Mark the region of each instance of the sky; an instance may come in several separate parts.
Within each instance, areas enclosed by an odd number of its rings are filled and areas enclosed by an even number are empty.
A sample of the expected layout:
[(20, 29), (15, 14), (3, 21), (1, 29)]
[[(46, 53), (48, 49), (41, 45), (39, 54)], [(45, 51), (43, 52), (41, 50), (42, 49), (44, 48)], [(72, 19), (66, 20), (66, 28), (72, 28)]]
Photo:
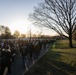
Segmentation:
[(10, 29), (12, 33), (13, 34), (15, 30), (18, 30), (21, 34), (24, 33), (22, 34), (27, 34), (27, 33), (30, 29), (31, 26), (31, 30), (33, 34), (36, 34), (42, 32), (42, 34), (49, 35), (56, 35), (56, 33), (55, 32), (51, 30), (51, 32), (49, 29), (43, 28), (39, 28), (35, 27), (29, 19), (28, 20), (29, 16), (28, 15), (33, 12), (34, 8), (34, 6), (38, 6), (38, 3), (45, 1), (43, 0), (0, 0), (0, 25), (8, 26)]

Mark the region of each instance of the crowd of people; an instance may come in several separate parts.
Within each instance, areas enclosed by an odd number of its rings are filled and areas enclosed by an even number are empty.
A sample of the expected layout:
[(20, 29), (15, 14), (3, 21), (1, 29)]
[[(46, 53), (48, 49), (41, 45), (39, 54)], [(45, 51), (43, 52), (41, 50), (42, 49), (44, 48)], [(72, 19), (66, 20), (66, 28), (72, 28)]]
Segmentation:
[(45, 40), (34, 40), (30, 41), (26, 40), (28, 41), (24, 40), (16, 40), (14, 41), (0, 41), (0, 75), (3, 75), (4, 71), (7, 66), (8, 70), (8, 73), (11, 74), (11, 68), (12, 62), (16, 61), (15, 60), (16, 55), (17, 56), (21, 56), (22, 60), (22, 67), (25, 68), (26, 66), (26, 60), (29, 56), (31, 61), (32, 60), (34, 59), (32, 58), (37, 59), (38, 59), (40, 52), (42, 49), (42, 45), (45, 51), (45, 49), (47, 44), (50, 44), (54, 42), (55, 41)]

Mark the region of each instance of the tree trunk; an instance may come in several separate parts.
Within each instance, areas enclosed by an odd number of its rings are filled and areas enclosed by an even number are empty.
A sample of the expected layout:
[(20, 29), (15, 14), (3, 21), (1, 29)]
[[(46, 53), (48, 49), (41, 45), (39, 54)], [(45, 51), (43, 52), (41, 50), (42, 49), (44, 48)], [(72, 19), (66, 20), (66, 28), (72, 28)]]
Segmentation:
[(72, 39), (72, 35), (70, 33), (69, 38), (69, 47), (72, 48), (73, 48)]

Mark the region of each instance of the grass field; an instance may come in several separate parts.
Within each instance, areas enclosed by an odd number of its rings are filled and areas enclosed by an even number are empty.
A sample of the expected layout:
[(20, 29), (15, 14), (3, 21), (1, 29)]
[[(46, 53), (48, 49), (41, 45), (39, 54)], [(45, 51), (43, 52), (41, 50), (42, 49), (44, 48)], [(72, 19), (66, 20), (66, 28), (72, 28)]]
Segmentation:
[[(76, 48), (69, 48), (68, 45), (68, 41), (66, 40), (60, 40), (58, 41), (57, 41), (43, 57), (31, 68), (30, 69), (28, 72), (27, 71), (25, 75), (76, 75)], [(73, 41), (74, 46), (76, 46), (76, 41)]]

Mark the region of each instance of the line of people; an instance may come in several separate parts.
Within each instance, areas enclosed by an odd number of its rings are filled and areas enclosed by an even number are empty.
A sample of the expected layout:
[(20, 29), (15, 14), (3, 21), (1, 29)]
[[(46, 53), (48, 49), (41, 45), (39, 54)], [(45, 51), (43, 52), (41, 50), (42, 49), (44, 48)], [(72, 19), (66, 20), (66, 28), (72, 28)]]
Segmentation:
[(41, 40), (43, 41), (38, 40), (34, 40), (30, 42), (31, 41), (27, 41), (19, 40), (17, 41), (5, 41), (0, 43), (0, 52), (1, 56), (0, 61), (1, 61), (0, 66), (0, 75), (3, 75), (4, 71), (7, 66), (8, 69), (8, 73), (11, 74), (11, 66), (12, 62), (15, 62), (15, 57), (19, 55), (20, 57), (21, 55), (22, 61), (22, 67), (25, 68), (27, 63), (28, 63), (28, 57), (30, 57), (30, 60), (37, 59), (38, 59), (41, 49), (42, 51), (42, 46), (44, 46), (44, 50), (46, 48), (46, 44), (48, 44), (52, 43), (48, 40)]

